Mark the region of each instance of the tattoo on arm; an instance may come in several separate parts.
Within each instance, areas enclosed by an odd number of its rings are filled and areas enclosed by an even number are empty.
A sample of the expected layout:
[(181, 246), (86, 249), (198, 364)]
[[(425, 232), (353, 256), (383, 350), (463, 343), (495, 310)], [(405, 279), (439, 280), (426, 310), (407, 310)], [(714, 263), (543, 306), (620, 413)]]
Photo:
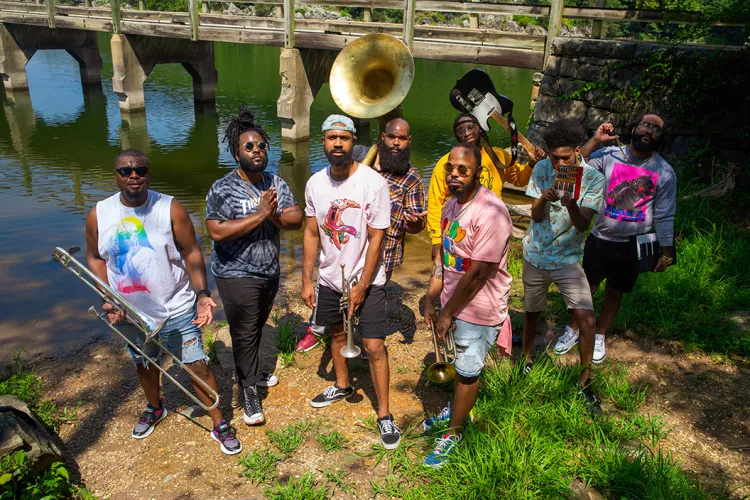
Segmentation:
[(443, 268), (442, 264), (439, 264), (433, 263), (432, 276), (436, 278), (437, 279), (442, 279), (443, 277)]

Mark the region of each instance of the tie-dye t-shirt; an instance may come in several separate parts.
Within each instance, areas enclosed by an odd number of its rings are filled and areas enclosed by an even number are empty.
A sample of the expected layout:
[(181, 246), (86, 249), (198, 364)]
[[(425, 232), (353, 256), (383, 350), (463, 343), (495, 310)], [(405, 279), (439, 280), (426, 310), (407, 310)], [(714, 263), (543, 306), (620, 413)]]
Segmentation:
[[(582, 257), (586, 232), (577, 231), (567, 210), (560, 201), (547, 202), (545, 217), (539, 222), (532, 221), (523, 241), (523, 257), (531, 264), (539, 269), (552, 270), (559, 269), (579, 261)], [(577, 201), (578, 207), (585, 207), (597, 212), (601, 209), (604, 177), (600, 172), (582, 162), (584, 170), (581, 179), (580, 193)], [(533, 198), (541, 198), (542, 192), (554, 186), (555, 170), (548, 158), (536, 164), (525, 194)]]
[[(267, 218), (260, 226), (244, 236), (226, 241), (214, 242), (211, 258), (211, 269), (214, 275), (223, 278), (246, 277), (260, 279), (274, 279), (279, 277), (280, 230)], [(206, 200), (206, 220), (233, 220), (245, 218), (257, 212), (259, 200), (262, 192), (275, 186), (277, 193), (278, 206), (276, 214), (280, 215), (283, 210), (297, 204), (286, 182), (277, 175), (264, 172), (260, 182), (253, 184), (242, 179), (235, 169), (214, 183), (208, 193)]]
[(507, 269), (507, 262), (512, 224), (509, 213), (504, 203), (488, 189), (481, 186), (473, 201), (466, 205), (459, 205), (456, 198), (449, 198), (442, 211), (441, 220), (443, 251), (443, 289), (441, 295), (441, 302), (444, 306), (454, 293), (461, 278), (470, 268), (473, 261), (495, 263), (486, 283), (476, 292), (467, 305), (457, 311), (454, 317), (474, 324), (492, 326), (501, 324), (507, 316), (507, 306), (512, 278)]

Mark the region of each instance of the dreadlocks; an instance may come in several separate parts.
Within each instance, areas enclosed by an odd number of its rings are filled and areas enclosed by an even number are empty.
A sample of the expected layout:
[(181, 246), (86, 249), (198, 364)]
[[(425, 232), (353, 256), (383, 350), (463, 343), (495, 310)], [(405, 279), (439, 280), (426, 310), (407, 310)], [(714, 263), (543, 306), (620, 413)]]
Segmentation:
[(253, 131), (259, 134), (266, 143), (270, 150), (270, 140), (265, 130), (260, 126), (255, 124), (254, 120), (254, 116), (247, 106), (243, 106), (239, 114), (233, 117), (226, 128), (224, 137), (222, 141), (228, 143), (229, 150), (233, 157), (239, 157), (239, 140), (241, 135), (247, 131)]

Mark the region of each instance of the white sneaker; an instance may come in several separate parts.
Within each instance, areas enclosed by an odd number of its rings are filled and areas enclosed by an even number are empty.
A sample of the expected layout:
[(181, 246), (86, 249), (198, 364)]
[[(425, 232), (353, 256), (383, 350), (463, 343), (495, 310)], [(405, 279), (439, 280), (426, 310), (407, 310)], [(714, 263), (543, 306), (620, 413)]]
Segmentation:
[(602, 363), (606, 359), (605, 334), (595, 334), (595, 342), (593, 356), (593, 363), (598, 364)]
[(261, 380), (256, 383), (257, 386), (266, 387), (270, 387), (274, 386), (278, 384), (278, 377), (271, 372), (267, 371), (262, 371), (262, 376)]
[(556, 343), (554, 347), (554, 352), (558, 355), (562, 355), (566, 353), (572, 349), (578, 342), (579, 338), (579, 330), (573, 330), (570, 326), (566, 325), (562, 336), (560, 336)]

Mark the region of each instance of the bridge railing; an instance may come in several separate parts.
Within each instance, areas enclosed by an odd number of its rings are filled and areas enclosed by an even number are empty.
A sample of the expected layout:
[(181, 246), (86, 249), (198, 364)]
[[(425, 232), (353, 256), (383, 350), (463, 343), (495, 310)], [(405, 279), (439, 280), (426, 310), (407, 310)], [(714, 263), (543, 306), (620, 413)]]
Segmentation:
[[(496, 63), (501, 59), (518, 67), (541, 68), (549, 51), (551, 40), (560, 34), (564, 18), (592, 20), (592, 36), (600, 36), (602, 21), (685, 24), (701, 22), (704, 14), (697, 12), (668, 12), (645, 10), (577, 7), (565, 6), (563, 0), (550, 0), (550, 5), (528, 5), (513, 3), (493, 3), (469, 0), (459, 1), (437, 0), (215, 0), (209, 4), (263, 4), (274, 7), (274, 17), (231, 15), (208, 12), (208, 2), (188, 0), (188, 12), (147, 11), (143, 1), (139, 0), (139, 10), (123, 8), (123, 0), (111, 0), (111, 7), (93, 7), (90, 0), (85, 0), (86, 6), (59, 5), (57, 0), (44, 0), (43, 4), (22, 3), (17, 1), (0, 1), (0, 21), (95, 30), (183, 38), (249, 43), (294, 47), (296, 38), (302, 46), (322, 48), (339, 49), (355, 36), (377, 32), (398, 35), (424, 58)], [(548, 17), (547, 35), (521, 33), (479, 28), (479, 16), (488, 14), (510, 16)], [(295, 19), (295, 7), (312, 5), (365, 9), (364, 21)], [(469, 14), (469, 28), (416, 24), (416, 12), (448, 12)], [(373, 9), (391, 9), (404, 10), (403, 23), (373, 22)], [(744, 26), (737, 22), (715, 22), (722, 26)], [(604, 5), (604, 0), (597, 0), (598, 5)]]

